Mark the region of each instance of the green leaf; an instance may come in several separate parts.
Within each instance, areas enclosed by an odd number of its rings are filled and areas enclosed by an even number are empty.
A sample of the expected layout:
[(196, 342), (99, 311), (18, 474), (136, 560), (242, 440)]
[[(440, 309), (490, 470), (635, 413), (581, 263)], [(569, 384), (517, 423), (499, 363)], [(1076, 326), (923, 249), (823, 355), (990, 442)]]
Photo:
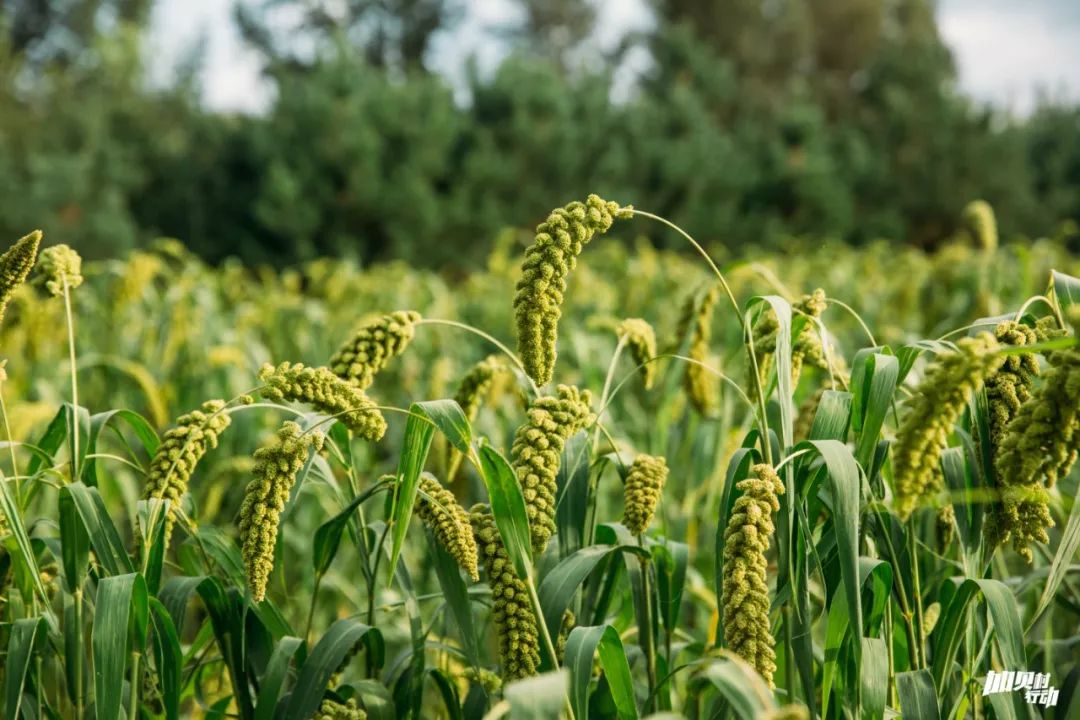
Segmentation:
[(508, 684), (504, 689), (504, 696), (510, 706), (509, 717), (515, 720), (560, 720), (566, 700), (568, 681), (567, 672), (560, 670), (539, 675)]
[(27, 476), (36, 476), (46, 465), (53, 460), (60, 447), (62, 447), (68, 435), (68, 413), (66, 407), (61, 407), (50, 422), (40, 439), (35, 445), (40, 451), (33, 456), (27, 466)]
[(1027, 666), (1023, 634), (1016, 602), (1010, 590), (1000, 581), (989, 579), (969, 579), (964, 580), (955, 591), (935, 628), (935, 638), (933, 658), (933, 678), (939, 694), (943, 690), (960, 644), (962, 634), (968, 627), (967, 619), (970, 603), (982, 595), (989, 609), (996, 641), (1001, 654), (1003, 665), (1008, 668), (1023, 668)]
[(578, 626), (571, 631), (566, 642), (565, 665), (570, 675), (570, 699), (576, 718), (588, 718), (588, 698), (594, 658), (599, 649), (600, 662), (614, 700), (618, 717), (622, 720), (636, 720), (638, 716), (634, 692), (634, 686), (624, 648), (617, 631), (611, 625), (590, 626)]
[(181, 685), (181, 673), (183, 665), (180, 641), (170, 614), (163, 604), (156, 597), (149, 597), (149, 605), (153, 627), (153, 646), (158, 677), (161, 685), (162, 700), (167, 720), (178, 720)]
[(89, 563), (90, 540), (67, 486), (60, 489), (58, 497), (58, 514), (60, 527), (61, 551), (63, 570), (63, 586), (66, 593), (72, 594), (84, 584)]
[(322, 524), (316, 531), (312, 548), (314, 566), (316, 574), (323, 574), (328, 570), (335, 556), (340, 544), (341, 537), (356, 509), (373, 495), (385, 489), (387, 482), (381, 481), (375, 485), (357, 496), (336, 515)]
[[(814, 449), (825, 463), (831, 499), (832, 520), (837, 542), (837, 550), (840, 560), (841, 581), (852, 616), (850, 625), (853, 635), (860, 636), (863, 626), (858, 556), (861, 478), (859, 467), (847, 446), (835, 440), (801, 442), (797, 449)], [(861, 656), (861, 643), (856, 643), (856, 657)]]
[(545, 576), (538, 589), (538, 596), (544, 612), (544, 620), (552, 637), (556, 637), (559, 633), (563, 614), (569, 608), (575, 594), (583, 582), (603, 559), (616, 552), (631, 552), (648, 559), (649, 553), (636, 545), (621, 545), (596, 545), (581, 549), (564, 559)]
[(1080, 545), (1080, 500), (1073, 498), (1072, 508), (1056, 552), (1050, 566), (1048, 576), (1037, 606), (1027, 624), (1027, 629), (1030, 630), (1053, 600), (1065, 576), (1069, 572), (1071, 563)]
[(689, 561), (689, 546), (685, 543), (668, 540), (662, 545), (654, 546), (653, 551), (655, 563), (659, 601), (659, 614), (664, 626), (669, 633), (676, 633)]
[(490, 445), (482, 443), (479, 450), (483, 477), (489, 496), (493, 518), (518, 577), (523, 579), (531, 577), (532, 555), (531, 540), (525, 502), (514, 471), (506, 459)]
[(845, 442), (851, 415), (852, 395), (847, 392), (831, 390), (826, 390), (823, 394), (816, 411), (808, 439), (813, 440), (832, 439)]
[(95, 707), (99, 720), (114, 720), (119, 716), (123, 703), (124, 679), (128, 663), (132, 636), (145, 638), (148, 618), (148, 598), (146, 584), (140, 575), (131, 573), (104, 578), (98, 585), (92, 635), (92, 650), (94, 666)]
[[(149, 422), (135, 411), (120, 409), (99, 413), (89, 417), (89, 433), (84, 455), (92, 455), (101, 451), (98, 447), (102, 433), (110, 427), (122, 438), (118, 425), (123, 422), (134, 432), (147, 456), (152, 457), (160, 443), (159, 437)], [(85, 484), (92, 487), (97, 485), (97, 459), (92, 457), (87, 459), (81, 464), (80, 479)]]
[(329, 628), (316, 645), (302, 666), (293, 692), (288, 700), (284, 716), (291, 719), (304, 720), (311, 717), (320, 705), (331, 677), (336, 671), (351, 649), (362, 642), (376, 658), (376, 666), (381, 665), (384, 648), (382, 636), (378, 630), (351, 619), (346, 618), (337, 621)]
[(891, 408), (899, 377), (899, 361), (893, 356), (874, 352), (866, 358), (862, 386), (857, 390), (861, 395), (859, 406), (863, 413), (856, 455), (857, 460), (862, 467), (867, 468), (871, 466), (880, 431)]
[(475, 668), (481, 667), (480, 650), (468, 590), (456, 561), (429, 533), (428, 546), (434, 553), (434, 564), (439, 583), (459, 631), (464, 652), (470, 664)]
[(289, 636), (281, 639), (276, 646), (264, 672), (260, 680), (260, 688), (256, 703), (254, 720), (273, 720), (275, 710), (284, 687), (290, 663), (297, 650), (303, 644), (301, 639)]
[(452, 399), (442, 399), (422, 402), (414, 404), (411, 411), (418, 412), (431, 421), (457, 450), (465, 454), (469, 453), (472, 433), (471, 426), (464, 412), (456, 401)]
[(925, 669), (913, 671), (897, 673), (896, 678), (897, 692), (904, 718), (923, 720), (939, 720), (938, 701), (933, 679), (929, 671)]
[(725, 650), (723, 655), (708, 665), (692, 678), (690, 687), (700, 692), (702, 686), (710, 686), (716, 689), (731, 706), (740, 720), (755, 720), (760, 713), (776, 709), (776, 703), (771, 690), (756, 670), (739, 657)]
[(587, 432), (581, 431), (572, 436), (565, 444), (557, 477), (557, 514), (556, 521), (561, 557), (565, 557), (582, 547), (587, 536), (586, 524), (588, 515), (590, 462), (591, 445)]
[(863, 717), (875, 720), (881, 720), (884, 716), (887, 699), (889, 650), (886, 646), (885, 641), (879, 638), (864, 638), (860, 639), (863, 645), (862, 656), (862, 665), (859, 670), (857, 682), (862, 684), (861, 696)]
[[(424, 410), (424, 403), (414, 403), (410, 408), (410, 414), (407, 421), (397, 475), (399, 481), (395, 489), (390, 515), (392, 542), (390, 557), (390, 569), (396, 568), (412, 516), (420, 478), (433, 438), (435, 427), (432, 423), (424, 419), (427, 415)], [(393, 574), (389, 574), (392, 583)]]
[(11, 627), (6, 659), (4, 663), (5, 687), (5, 717), (14, 719), (20, 717), (20, 709), (23, 691), (34, 655), (34, 649), (47, 632), (43, 617), (17, 619)]
[(79, 481), (63, 487), (63, 491), (69, 494), (87, 533), (97, 559), (109, 575), (117, 575), (131, 573), (134, 569), (118, 532), (107, 512), (104, 502), (96, 488), (88, 487)]
[(1063, 312), (1075, 304), (1080, 304), (1080, 278), (1075, 277), (1053, 270), (1051, 272), (1050, 289), (1056, 298)]

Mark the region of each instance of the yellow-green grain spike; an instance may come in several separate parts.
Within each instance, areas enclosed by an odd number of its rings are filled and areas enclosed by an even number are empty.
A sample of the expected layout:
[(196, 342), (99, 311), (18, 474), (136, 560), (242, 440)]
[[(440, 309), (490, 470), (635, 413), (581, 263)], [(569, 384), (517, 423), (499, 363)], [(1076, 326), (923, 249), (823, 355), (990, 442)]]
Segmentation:
[(180, 416), (173, 427), (166, 431), (162, 441), (150, 462), (143, 499), (165, 499), (170, 501), (169, 512), (165, 518), (165, 545), (168, 546), (175, 521), (179, 514), (180, 499), (186, 493), (192, 476), (199, 462), (209, 449), (217, 447), (220, 434), (231, 425), (230, 416), (224, 412), (226, 404), (222, 399), (206, 401), (200, 408)]
[[(462, 379), (454, 395), (454, 399), (462, 409), (470, 423), (474, 422), (484, 399), (496, 390), (497, 381), (504, 378), (512, 379), (514, 375), (513, 370), (502, 356), (491, 355), (472, 366)], [(450, 455), (447, 479), (452, 482), (455, 477), (463, 459), (461, 452), (452, 447)]]
[(669, 471), (665, 459), (661, 457), (643, 454), (639, 454), (632, 463), (624, 483), (624, 499), (623, 524), (633, 535), (640, 535), (648, 529), (660, 500)]
[(646, 320), (639, 318), (628, 318), (621, 321), (615, 328), (616, 336), (624, 338), (634, 363), (638, 366), (645, 389), (651, 389), (655, 379), (657, 365), (653, 362), (649, 362), (657, 355), (655, 332), (653, 328)]
[(414, 337), (416, 324), (422, 316), (416, 311), (395, 311), (370, 322), (359, 328), (350, 339), (343, 344), (330, 360), (329, 366), (336, 375), (352, 383), (362, 390), (371, 385), (377, 373), (384, 369), (393, 358), (403, 353)]
[(81, 271), (82, 260), (80, 255), (68, 245), (61, 244), (47, 248), (41, 252), (39, 268), (44, 284), (49, 293), (55, 296), (60, 296), (64, 294), (65, 283), (68, 290), (74, 289), (82, 284), (83, 278)]
[(1049, 368), (1043, 375), (1043, 381), (1021, 406), (1009, 424), (998, 447), (995, 462), (996, 477), (1002, 488), (1001, 503), (991, 537), (1001, 543), (1011, 537), (1014, 549), (1030, 562), (1033, 556), (1029, 546), (1035, 542), (1048, 543), (1047, 529), (1054, 525), (1049, 509), (1048, 489), (1053, 488), (1058, 479), (1067, 475), (1080, 452), (1080, 349), (1074, 347), (1048, 353)]
[(258, 375), (264, 386), (260, 392), (266, 399), (277, 402), (301, 402), (309, 405), (321, 413), (335, 417), (358, 436), (367, 440), (378, 441), (385, 433), (387, 424), (377, 406), (357, 386), (342, 379), (325, 367), (308, 367), (300, 363), (285, 363), (275, 366), (265, 364)]
[(469, 513), (457, 501), (453, 493), (441, 485), (435, 477), (425, 473), (421, 478), (417, 506), (417, 515), (447, 552), (470, 577), (474, 582), (479, 579), (477, 546), (471, 529)]
[(367, 716), (366, 712), (360, 708), (356, 700), (351, 698), (345, 703), (341, 703), (328, 699), (323, 700), (315, 714), (314, 720), (366, 720)]
[(492, 613), (504, 682), (509, 682), (538, 674), (540, 664), (538, 620), (530, 603), (528, 588), (515, 572), (489, 509), (486, 505), (475, 505), (470, 511), (470, 517), (481, 559), (486, 572), (493, 602)]
[(674, 347), (678, 348), (688, 336), (687, 357), (694, 362), (687, 363), (683, 377), (684, 391), (698, 413), (704, 416), (711, 416), (716, 413), (719, 391), (718, 378), (703, 365), (708, 364), (712, 320), (715, 306), (720, 296), (721, 285), (714, 283), (687, 296), (682, 307)]
[(585, 202), (575, 202), (554, 210), (537, 228), (533, 244), (527, 249), (513, 302), (518, 342), (518, 353), (529, 376), (540, 385), (546, 384), (552, 377), (557, 355), (558, 324), (567, 284), (567, 278), (584, 246), (597, 234), (605, 233), (617, 218), (630, 217), (633, 209), (590, 195)]
[(6, 308), (16, 289), (24, 283), (35, 263), (42, 235), (41, 231), (35, 230), (19, 240), (0, 256), (0, 325), (2, 322)]
[(941, 490), (943, 477), (939, 462), (954, 426), (964, 410), (969, 396), (981, 386), (985, 379), (997, 371), (1004, 362), (1004, 356), (998, 354), (999, 345), (991, 333), (982, 333), (975, 337), (963, 338), (956, 343), (956, 350), (940, 354), (928, 368), (925, 377), (910, 400), (907, 411), (898, 430), (892, 453), (895, 506), (901, 518), (906, 519), (923, 499)]
[(972, 235), (979, 247), (988, 252), (992, 252), (997, 249), (999, 240), (996, 220), (994, 211), (991, 205), (983, 200), (975, 200), (967, 204), (963, 211), (963, 221), (968, 230)]
[(741, 493), (734, 505), (725, 532), (723, 576), (722, 585), (724, 639), (727, 647), (757, 669), (771, 688), (775, 669), (775, 642), (771, 634), (769, 618), (770, 601), (767, 582), (767, 564), (766, 555), (774, 529), (772, 514), (779, 509), (778, 495), (783, 494), (785, 488), (773, 468), (766, 464), (753, 465), (751, 477), (741, 480), (736, 486)]
[(275, 549), (280, 517), (298, 475), (306, 463), (310, 450), (318, 451), (322, 447), (323, 435), (317, 432), (304, 433), (297, 423), (289, 421), (283, 424), (272, 441), (255, 452), (254, 478), (247, 485), (240, 511), (239, 527), (246, 577), (254, 602), (260, 602), (264, 599), (269, 578), (273, 568)]
[(561, 455), (567, 439), (593, 422), (596, 416), (590, 410), (591, 394), (571, 386), (559, 385), (557, 395), (537, 398), (527, 411), (528, 419), (516, 432), (512, 448), (512, 465), (522, 489), (527, 511), (533, 549), (538, 555), (543, 552), (555, 530), (555, 499), (557, 488), (556, 479), (561, 461)]

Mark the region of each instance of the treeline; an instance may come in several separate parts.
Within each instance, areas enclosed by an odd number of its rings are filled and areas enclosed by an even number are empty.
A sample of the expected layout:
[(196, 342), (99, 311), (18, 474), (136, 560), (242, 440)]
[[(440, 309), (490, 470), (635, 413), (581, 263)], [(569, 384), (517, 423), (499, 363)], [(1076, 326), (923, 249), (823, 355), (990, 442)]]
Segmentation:
[(653, 0), (654, 26), (603, 54), (589, 39), (607, 19), (583, 0), (519, 0), (522, 21), (499, 35), (513, 50), (492, 74), (471, 71), (459, 93), (432, 63), (431, 41), (440, 32), (451, 33), (463, 7), (452, 0), (350, 0), (334, 3), (250, 0), (235, 18), (247, 42), (261, 54), (274, 96), (264, 113), (252, 115), (212, 113), (199, 102), (202, 70), (194, 59), (165, 89), (147, 82), (149, 0), (26, 0), (0, 5), (0, 237), (16, 238), (34, 226), (92, 256), (111, 256), (162, 235), (180, 238), (211, 261), (235, 254), (247, 261), (281, 264), (328, 254), (371, 259), (400, 258), (422, 265), (470, 265), (486, 255), (499, 228), (538, 223), (548, 208), (593, 192), (660, 213), (712, 244), (775, 246), (791, 236), (842, 238), (857, 243), (882, 237), (928, 246), (954, 232), (965, 203), (986, 198), (996, 210), (1003, 235), (1055, 233), (1064, 220), (1080, 218), (1080, 108), (1048, 102), (1023, 122), (979, 105), (958, 92), (952, 58), (940, 38), (929, 0), (831, 0), (827, 3), (754, 0)]

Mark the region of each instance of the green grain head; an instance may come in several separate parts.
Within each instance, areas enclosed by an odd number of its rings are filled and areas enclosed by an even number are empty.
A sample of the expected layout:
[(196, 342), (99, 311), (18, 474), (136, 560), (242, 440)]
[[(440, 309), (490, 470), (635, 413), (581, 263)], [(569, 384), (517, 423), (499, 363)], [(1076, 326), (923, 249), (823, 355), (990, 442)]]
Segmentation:
[(1013, 419), (1007, 425), (995, 457), (995, 472), (1003, 496), (992, 518), (992, 527), (987, 529), (987, 537), (997, 545), (1011, 538), (1015, 550), (1030, 562), (1033, 556), (1029, 546), (1034, 542), (1049, 542), (1047, 529), (1054, 525), (1049, 508), (1048, 490), (1070, 471), (1080, 449), (1080, 348), (1074, 347), (1048, 353), (1049, 368), (1043, 375), (1042, 382), (1020, 406)]
[(523, 492), (529, 521), (533, 550), (538, 554), (542, 553), (555, 530), (555, 499), (557, 487), (556, 481), (566, 440), (580, 430), (591, 424), (595, 418), (590, 409), (591, 393), (570, 386), (560, 385), (557, 389), (557, 395), (537, 398), (527, 411), (528, 421), (516, 431), (512, 449), (512, 464)]
[(616, 335), (625, 340), (633, 361), (639, 368), (645, 389), (652, 389), (656, 374), (656, 364), (650, 361), (656, 357), (657, 349), (654, 329), (646, 320), (639, 318), (628, 318), (621, 321), (615, 328)]
[(995, 214), (991, 205), (983, 200), (975, 200), (967, 204), (963, 211), (963, 217), (964, 225), (971, 234), (979, 247), (988, 252), (994, 251), (998, 246), (998, 232)]
[(509, 682), (538, 674), (540, 664), (538, 622), (530, 603), (528, 590), (525, 584), (516, 574), (487, 505), (476, 505), (470, 511), (470, 517), (481, 559), (487, 575), (492, 597), (492, 617), (495, 627), (503, 680)]
[(360, 708), (355, 699), (350, 699), (345, 703), (340, 703), (326, 698), (320, 705), (315, 715), (313, 720), (366, 720), (367, 716), (366, 712)]
[(773, 468), (765, 463), (753, 466), (751, 476), (736, 485), (741, 494), (735, 502), (725, 532), (722, 590), (724, 639), (727, 647), (755, 667), (771, 687), (775, 670), (775, 642), (771, 634), (769, 618), (770, 601), (767, 582), (767, 554), (774, 529), (772, 514), (779, 509), (778, 495), (783, 494), (785, 488)]
[(426, 472), (421, 478), (416, 512), (423, 524), (429, 528), (436, 539), (463, 570), (467, 572), (473, 581), (479, 580), (477, 545), (471, 529), (469, 513), (457, 501), (453, 493), (441, 485), (437, 479)]
[(381, 439), (387, 428), (386, 421), (374, 403), (355, 385), (343, 380), (326, 367), (308, 367), (300, 363), (285, 363), (275, 366), (265, 364), (258, 375), (264, 386), (260, 392), (266, 399), (276, 402), (297, 402), (307, 404), (322, 414), (335, 417), (358, 436), (367, 440), (374, 441)]
[(1000, 345), (989, 332), (974, 337), (964, 338), (956, 342), (956, 350), (940, 354), (930, 366), (912, 398), (898, 430), (892, 453), (895, 506), (901, 518), (906, 519), (921, 501), (941, 490), (943, 477), (940, 467), (940, 459), (955, 425), (966, 406), (967, 400), (1004, 362), (1004, 356), (996, 353)]
[(337, 376), (354, 384), (360, 389), (365, 389), (371, 385), (376, 374), (385, 368), (393, 358), (403, 353), (414, 337), (416, 324), (422, 316), (416, 311), (396, 311), (383, 316), (360, 327), (348, 341), (342, 345), (330, 360), (329, 366)]
[(462, 409), (470, 422), (474, 421), (485, 398), (492, 392), (497, 380), (513, 378), (513, 370), (503, 357), (498, 355), (491, 355), (472, 366), (462, 378), (454, 395), (454, 399)]
[(311, 449), (317, 451), (322, 448), (323, 436), (318, 432), (304, 433), (297, 423), (289, 421), (284, 423), (272, 441), (255, 452), (254, 477), (246, 487), (240, 513), (239, 528), (247, 581), (255, 603), (264, 599), (268, 581), (273, 568), (275, 549), (280, 517), (298, 475), (306, 462)]
[(0, 324), (2, 324), (4, 313), (8, 304), (16, 289), (23, 284), (34, 265), (42, 236), (41, 231), (36, 230), (25, 236), (19, 240), (0, 256)]
[(49, 293), (55, 296), (62, 296), (66, 290), (72, 290), (82, 284), (83, 278), (81, 271), (82, 260), (80, 255), (68, 245), (62, 244), (47, 248), (40, 253), (39, 270), (45, 286)]
[[(209, 400), (199, 408), (179, 417), (174, 426), (165, 432), (162, 441), (150, 462), (143, 499), (165, 499), (170, 501), (169, 513), (165, 520), (165, 544), (167, 548), (175, 521), (179, 515), (179, 505), (181, 498), (187, 491), (190, 480), (199, 462), (209, 449), (217, 447), (220, 434), (231, 424), (230, 416), (225, 412), (226, 404), (223, 400)], [(250, 398), (242, 398), (246, 402), (250, 402)]]
[(528, 374), (541, 386), (552, 379), (557, 353), (558, 325), (569, 273), (575, 268), (577, 259), (583, 248), (595, 235), (605, 233), (617, 218), (630, 217), (633, 209), (590, 195), (585, 202), (573, 202), (562, 208), (555, 209), (537, 228), (533, 244), (526, 251), (513, 303), (518, 342), (518, 353)]
[(712, 320), (716, 303), (720, 297), (721, 288), (719, 284), (713, 283), (687, 297), (682, 307), (674, 347), (680, 347), (684, 339), (688, 337), (686, 355), (692, 362), (687, 362), (683, 379), (684, 391), (697, 412), (705, 416), (716, 414), (719, 389), (717, 376), (702, 366), (708, 364)]
[(639, 454), (632, 463), (624, 485), (624, 499), (623, 524), (635, 535), (642, 534), (648, 529), (660, 500), (669, 471), (664, 457)]

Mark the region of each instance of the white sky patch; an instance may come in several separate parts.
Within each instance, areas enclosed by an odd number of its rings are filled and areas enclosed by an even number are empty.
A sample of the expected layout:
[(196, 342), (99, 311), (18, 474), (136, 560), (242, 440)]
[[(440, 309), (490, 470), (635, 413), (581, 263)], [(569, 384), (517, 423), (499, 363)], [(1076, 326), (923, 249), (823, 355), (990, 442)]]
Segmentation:
[[(1080, 2), (1073, 0), (940, 0), (938, 14), (942, 35), (954, 52), (962, 88), (979, 100), (990, 101), (1022, 116), (1032, 110), (1040, 93), (1080, 102)], [(202, 37), (206, 40), (202, 80), (205, 101), (210, 108), (223, 111), (257, 112), (268, 105), (273, 93), (261, 74), (260, 57), (243, 43), (233, 21), (233, 2), (226, 0), (158, 0), (148, 51), (152, 58), (151, 78), (160, 83), (167, 83), (171, 70)], [(457, 88), (464, 88), (466, 62), (474, 55), (482, 73), (492, 71), (507, 52), (506, 44), (491, 32), (521, 17), (513, 0), (465, 0), (465, 15), (455, 30), (434, 37), (429, 60)], [(648, 28), (651, 21), (645, 0), (597, 0), (600, 10), (596, 43), (601, 50), (611, 50), (626, 32)], [(631, 57), (631, 66), (640, 69), (643, 58)]]
[(1080, 15), (1066, 3), (1040, 2), (1022, 3), (1000, 2), (966, 2), (955, 0), (943, 4), (939, 11), (939, 26), (943, 37), (953, 50), (962, 87), (978, 99), (992, 102), (1020, 115), (1026, 115), (1036, 106), (1040, 92), (1061, 99), (1080, 100)]

